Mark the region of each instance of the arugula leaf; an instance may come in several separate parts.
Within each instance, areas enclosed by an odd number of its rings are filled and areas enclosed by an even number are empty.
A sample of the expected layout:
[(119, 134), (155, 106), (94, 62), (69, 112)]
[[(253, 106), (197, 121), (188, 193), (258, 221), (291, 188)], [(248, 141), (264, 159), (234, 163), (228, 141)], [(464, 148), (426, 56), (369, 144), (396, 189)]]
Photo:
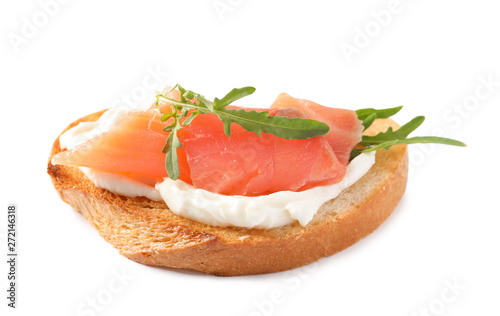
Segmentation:
[(180, 141), (177, 135), (177, 131), (182, 128), (180, 125), (176, 125), (171, 131), (166, 144), (164, 148), (164, 152), (166, 155), (165, 165), (168, 174), (171, 179), (178, 179), (180, 175), (180, 171), (178, 163), (178, 157), (177, 153), (178, 149), (182, 146)]
[(369, 147), (365, 149), (361, 150), (358, 150), (358, 154), (363, 153), (375, 151), (383, 148), (385, 149), (389, 149), (389, 147), (398, 143), (398, 140), (392, 140), (390, 141), (384, 142), (377, 145), (378, 146)]
[(250, 95), (254, 93), (256, 89), (253, 87), (245, 87), (241, 88), (234, 88), (221, 99), (215, 98), (214, 101), (214, 105), (217, 109), (226, 107), (228, 105), (246, 96)]
[(380, 133), (375, 136), (363, 136), (361, 143), (363, 145), (368, 145), (379, 144), (385, 141), (398, 140), (405, 139), (408, 135), (422, 124), (425, 119), (425, 116), (418, 116), (412, 120), (395, 131), (393, 131), (392, 127), (389, 127), (387, 131), (383, 133)]
[(194, 111), (183, 123), (182, 121), (182, 125), (186, 126), (190, 124), (193, 120), (200, 112), (201, 111), (198, 110)]
[(372, 108), (360, 109), (356, 111), (358, 118), (363, 121), (369, 116), (375, 113), (377, 118), (388, 118), (398, 113), (403, 107), (404, 106), (399, 106), (399, 107), (377, 110)]
[(183, 96), (185, 99), (189, 99), (191, 100), (196, 98), (197, 101), (202, 105), (206, 107), (209, 111), (213, 111), (214, 109), (214, 107), (212, 103), (203, 96), (199, 94), (189, 90), (185, 90), (187, 91), (183, 94)]
[(389, 149), (390, 146), (402, 144), (430, 143), (443, 144), (456, 146), (463, 147), (467, 147), (464, 143), (459, 141), (447, 138), (431, 136), (425, 136), (423, 137), (414, 137), (406, 139), (393, 140), (381, 143), (376, 146), (367, 148), (359, 151), (362, 153), (374, 151), (382, 148)]
[[(383, 148), (388, 150), (392, 145), (423, 143), (433, 143), (442, 144), (465, 147), (466, 145), (462, 142), (447, 138), (431, 136), (417, 137), (407, 138), (409, 134), (419, 127), (424, 122), (425, 118), (424, 116), (418, 116), (395, 131), (390, 126), (386, 132), (380, 133), (374, 136), (370, 136), (362, 135), (362, 141), (358, 144), (366, 148), (354, 148), (351, 152), (350, 161), (362, 153), (375, 151)], [(387, 118), (397, 113), (401, 110), (402, 106), (398, 107), (380, 110), (370, 109), (365, 109), (357, 110), (356, 112), (363, 125), (365, 130), (370, 126), (376, 118)]]
[(170, 118), (174, 116), (175, 116), (176, 113), (172, 112), (170, 113), (165, 114), (161, 117), (161, 121), (164, 122), (168, 120)]
[(362, 120), (363, 121), (362, 124), (364, 126), (364, 130), (371, 126), (371, 125), (377, 117), (377, 114), (375, 113), (373, 113), (371, 114)]
[(231, 124), (236, 123), (248, 131), (253, 132), (260, 136), (262, 132), (270, 133), (281, 138), (290, 139), (306, 139), (327, 134), (329, 131), (329, 126), (325, 123), (313, 120), (300, 118), (292, 118), (277, 116), (269, 116), (267, 111), (259, 112), (254, 110), (248, 111), (241, 109), (235, 109), (219, 108), (213, 112), (218, 116), (224, 124), (225, 133), (229, 138), (231, 135)]
[[(184, 96), (186, 92), (186, 91), (182, 86), (181, 88), (180, 84), (177, 84), (178, 90), (180, 91), (181, 97), (180, 96), (181, 100), (179, 101), (183, 102), (187, 101), (186, 100)], [(164, 96), (167, 94), (162, 95)]]
[(351, 151), (349, 161), (351, 161), (356, 157), (361, 154), (361, 150), (356, 148), (356, 147)]

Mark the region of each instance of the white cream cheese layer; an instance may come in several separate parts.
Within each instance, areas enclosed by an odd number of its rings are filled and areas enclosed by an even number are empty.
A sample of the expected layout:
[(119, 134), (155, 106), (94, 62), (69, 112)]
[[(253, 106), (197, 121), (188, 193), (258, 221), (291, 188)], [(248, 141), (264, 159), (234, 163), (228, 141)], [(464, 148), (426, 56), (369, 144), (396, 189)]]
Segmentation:
[[(282, 191), (267, 195), (254, 197), (238, 196), (229, 196), (213, 193), (202, 189), (198, 189), (180, 180), (173, 181), (167, 177), (154, 188), (120, 175), (87, 168), (80, 168), (89, 179), (98, 187), (103, 188), (115, 193), (131, 197), (143, 196), (156, 201), (164, 200), (172, 212), (191, 219), (211, 225), (220, 226), (234, 226), (252, 228), (269, 228), (280, 227), (297, 221), (303, 226), (307, 225), (312, 219), (322, 204), (337, 196), (346, 188), (352, 185), (368, 172), (375, 162), (375, 152), (358, 155), (348, 166), (346, 174), (341, 182), (325, 186), (320, 186), (299, 192)], [(72, 149), (84, 142), (100, 135), (109, 129), (128, 114), (128, 109), (120, 108), (113, 108), (104, 113), (97, 122), (83, 122), (69, 130), (60, 137), (61, 149)]]
[(106, 189), (114, 193), (130, 197), (134, 197), (143, 196), (155, 201), (162, 201), (162, 198), (160, 194), (155, 188), (121, 175), (103, 171), (89, 168), (80, 167), (80, 169), (87, 177), (92, 182), (98, 187), (101, 188)]

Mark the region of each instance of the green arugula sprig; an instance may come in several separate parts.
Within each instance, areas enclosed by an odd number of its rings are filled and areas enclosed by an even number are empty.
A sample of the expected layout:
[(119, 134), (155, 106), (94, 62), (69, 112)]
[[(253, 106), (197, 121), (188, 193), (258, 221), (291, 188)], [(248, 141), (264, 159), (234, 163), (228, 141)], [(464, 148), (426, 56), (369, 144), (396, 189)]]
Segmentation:
[[(328, 125), (322, 122), (308, 119), (277, 116), (270, 116), (268, 111), (258, 112), (254, 110), (234, 109), (227, 108), (228, 105), (255, 92), (255, 87), (245, 87), (232, 90), (221, 99), (215, 98), (213, 104), (202, 95), (185, 89), (178, 84), (169, 90), (157, 94), (156, 106), (162, 115), (161, 120), (164, 122), (173, 118), (172, 123), (163, 129), (170, 133), (163, 151), (166, 155), (165, 161), (167, 173), (172, 180), (178, 179), (180, 175), (177, 152), (182, 145), (178, 137), (178, 131), (192, 122), (199, 114), (212, 113), (217, 115), (224, 124), (224, 130), (227, 137), (231, 136), (231, 127), (232, 123), (238, 124), (246, 130), (261, 136), (261, 132), (269, 133), (284, 139), (306, 139), (327, 134), (330, 130)], [(169, 113), (162, 113), (159, 107), (159, 101), (172, 105), (173, 111)], [(167, 97), (167, 94), (176, 88), (182, 93), (179, 101)]]
[[(351, 153), (351, 160), (361, 153), (375, 151), (383, 148), (388, 150), (392, 145), (404, 144), (427, 143), (435, 143), (442, 144), (465, 147), (466, 145), (462, 142), (447, 138), (431, 136), (417, 137), (407, 138), (409, 134), (417, 128), (424, 122), (425, 118), (424, 116), (418, 116), (395, 131), (390, 126), (386, 132), (378, 134), (374, 136), (367, 136), (363, 135), (360, 144), (366, 148), (360, 149), (355, 148)], [(365, 130), (372, 124), (375, 119), (380, 118), (388, 118), (399, 112), (402, 108), (402, 106), (393, 108), (378, 110), (370, 108), (358, 110), (356, 111), (358, 118), (362, 121)]]

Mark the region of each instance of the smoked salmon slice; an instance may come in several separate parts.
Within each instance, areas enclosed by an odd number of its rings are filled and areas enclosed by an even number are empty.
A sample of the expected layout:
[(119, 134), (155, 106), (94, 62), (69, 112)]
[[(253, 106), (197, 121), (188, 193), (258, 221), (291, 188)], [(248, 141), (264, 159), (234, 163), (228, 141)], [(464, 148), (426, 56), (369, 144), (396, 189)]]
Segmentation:
[[(345, 166), (339, 163), (333, 151), (326, 140), (322, 137), (300, 140), (286, 140), (264, 132), (260, 138), (257, 134), (245, 130), (239, 125), (233, 124), (231, 137), (227, 137), (224, 133), (223, 124), (215, 114), (203, 114), (202, 118), (194, 120), (189, 126), (180, 130), (178, 134), (187, 157), (191, 172), (191, 179), (194, 186), (214, 192), (231, 195), (245, 195), (250, 196), (266, 194), (285, 190), (296, 191), (319, 185), (339, 182), (345, 176)], [(271, 111), (270, 115), (280, 114), (276, 111)]]
[[(298, 100), (282, 94), (268, 111), (270, 116), (306, 117), (322, 121), (330, 125), (334, 134), (309, 139), (289, 140), (265, 133), (260, 136), (233, 123), (231, 137), (227, 137), (224, 132), (224, 125), (215, 114), (201, 114), (187, 126), (177, 132), (182, 145), (178, 152), (180, 179), (196, 187), (220, 194), (253, 196), (273, 193), (279, 191), (299, 191), (316, 186), (337, 183), (343, 179), (349, 155), (352, 149), (361, 139), (362, 126), (359, 120), (352, 120), (352, 115), (357, 116), (353, 111), (326, 108), (308, 101)], [(107, 132), (78, 146), (73, 150), (64, 151), (53, 157), (53, 163), (83, 167), (88, 167), (110, 172), (120, 173), (150, 185), (161, 181), (168, 176), (165, 167), (165, 154), (161, 152), (170, 133), (162, 131), (169, 122), (161, 122), (159, 113), (153, 108), (147, 111), (131, 113)], [(335, 117), (329, 110), (339, 114), (340, 118)], [(332, 145), (333, 140), (340, 142)]]

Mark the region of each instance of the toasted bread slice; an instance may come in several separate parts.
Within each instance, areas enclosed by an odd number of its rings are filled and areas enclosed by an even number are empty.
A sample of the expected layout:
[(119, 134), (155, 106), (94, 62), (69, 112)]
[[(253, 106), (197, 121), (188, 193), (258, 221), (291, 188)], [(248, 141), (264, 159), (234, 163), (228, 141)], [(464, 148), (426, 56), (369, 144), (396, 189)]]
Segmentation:
[[(229, 276), (278, 272), (302, 266), (338, 252), (352, 245), (375, 230), (393, 211), (405, 191), (407, 179), (408, 157), (406, 145), (393, 146), (390, 150), (379, 150), (376, 155), (376, 163), (364, 177), (337, 197), (323, 205), (310, 223), (305, 228), (296, 223), (274, 229), (255, 229), (211, 226), (173, 214), (163, 202), (156, 202), (143, 197), (133, 198), (115, 194), (107, 190), (96, 187), (78, 168), (51, 164), (52, 157), (61, 151), (58, 137), (53, 146), (48, 165), (48, 173), (62, 200), (84, 215), (91, 225), (97, 229), (101, 236), (119, 250), (122, 255), (137, 262), (153, 266), (191, 269), (222, 276)], [(389, 119), (379, 119), (364, 133), (372, 135), (385, 130), (389, 127), (398, 128), (397, 124)], [(68, 126), (65, 131), (83, 121), (95, 121), (102, 115), (103, 111), (84, 117)]]

